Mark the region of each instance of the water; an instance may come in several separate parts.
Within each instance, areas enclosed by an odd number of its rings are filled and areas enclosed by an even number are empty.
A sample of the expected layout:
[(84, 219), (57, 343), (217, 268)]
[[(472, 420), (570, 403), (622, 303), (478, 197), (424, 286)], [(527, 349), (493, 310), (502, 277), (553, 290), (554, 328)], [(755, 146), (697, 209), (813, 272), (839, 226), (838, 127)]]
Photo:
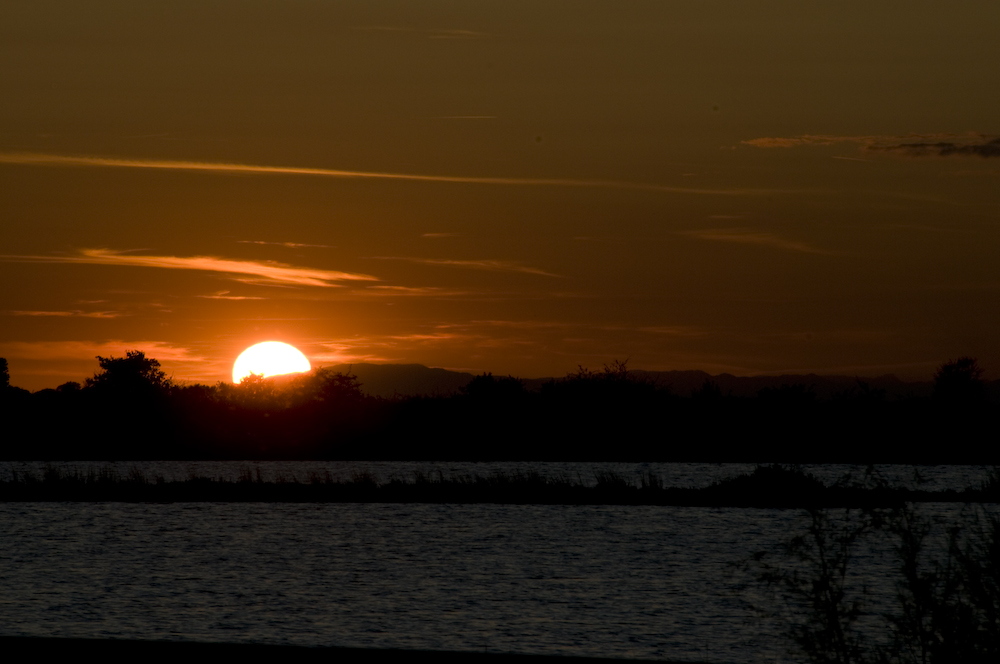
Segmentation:
[(722, 510), (693, 508), (466, 505), (132, 504), (29, 504), (0, 504), (2, 535), (0, 622), (6, 634), (91, 637), (158, 638), (375, 647), (469, 650), (646, 658), (710, 658), (716, 661), (747, 661), (745, 649), (757, 632), (731, 588), (729, 563), (802, 518), (790, 511)]
[[(725, 662), (787, 661), (788, 644), (780, 634), (787, 624), (760, 616), (749, 608), (747, 599), (760, 605), (773, 601), (755, 591), (737, 591), (746, 578), (734, 565), (756, 551), (776, 551), (779, 543), (805, 531), (808, 517), (805, 511), (644, 506), (201, 503), (156, 504), (100, 503), (0, 503), (0, 634), (102, 638), (108, 637), (503, 652)], [(868, 587), (872, 630), (879, 630), (879, 612), (893, 603), (892, 562), (883, 543), (858, 552), (855, 584)], [(287, 464), (260, 464), (265, 477), (300, 475), (327, 467), (347, 475), (357, 471), (404, 474), (427, 468), (420, 464)], [(744, 468), (733, 464), (717, 466), (678, 463), (662, 472), (683, 485), (704, 485)], [(238, 477), (240, 464), (122, 464), (152, 472)], [(658, 464), (531, 464), (527, 469), (592, 476), (596, 468), (633, 472), (658, 468)], [(518, 470), (518, 464), (440, 464), (444, 475)], [(959, 523), (963, 505), (930, 504), (919, 507), (943, 524)], [(947, 486), (966, 486), (977, 471), (968, 466), (950, 480), (944, 471), (926, 473)], [(842, 468), (825, 468), (828, 482), (842, 475)], [(903, 468), (898, 481), (913, 477)]]

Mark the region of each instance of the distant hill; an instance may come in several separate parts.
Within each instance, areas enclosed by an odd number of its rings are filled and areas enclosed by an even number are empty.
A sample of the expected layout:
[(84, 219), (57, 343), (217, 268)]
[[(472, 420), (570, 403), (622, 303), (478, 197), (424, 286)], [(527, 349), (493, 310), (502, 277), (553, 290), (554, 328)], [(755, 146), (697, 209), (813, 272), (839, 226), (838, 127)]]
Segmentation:
[(457, 372), (439, 368), (431, 368), (418, 364), (385, 364), (357, 363), (334, 365), (327, 368), (337, 372), (352, 373), (358, 377), (363, 392), (370, 395), (388, 398), (396, 396), (446, 396), (457, 392), (471, 381), (474, 375), (469, 373)]
[[(819, 399), (824, 400), (853, 389), (859, 389), (859, 380), (873, 390), (884, 390), (888, 398), (917, 397), (930, 397), (932, 386), (930, 382), (905, 382), (893, 375), (861, 379), (851, 376), (789, 375), (767, 376), (736, 376), (729, 374), (711, 375), (703, 371), (657, 371), (631, 370), (631, 374), (637, 379), (650, 381), (662, 388), (668, 388), (674, 395), (686, 397), (709, 381), (715, 384), (723, 395), (738, 397), (754, 397), (764, 388), (779, 388), (784, 385), (801, 385), (811, 389)], [(335, 365), (327, 368), (344, 373), (352, 372), (357, 376), (365, 393), (380, 397), (407, 396), (442, 396), (455, 393), (468, 384), (475, 374), (428, 367), (417, 364), (384, 364), (358, 363)], [(522, 378), (527, 390), (538, 391), (544, 383), (564, 378)], [(993, 381), (987, 387), (992, 396), (1000, 396), (1000, 381)]]

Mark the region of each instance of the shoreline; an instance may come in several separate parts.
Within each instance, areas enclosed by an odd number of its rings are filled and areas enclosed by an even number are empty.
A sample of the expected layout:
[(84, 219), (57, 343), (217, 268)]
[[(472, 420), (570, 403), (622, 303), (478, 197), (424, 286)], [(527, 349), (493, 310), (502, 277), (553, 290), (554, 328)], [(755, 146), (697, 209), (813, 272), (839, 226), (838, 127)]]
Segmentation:
[(656, 662), (660, 664), (710, 664), (706, 662), (660, 660), (648, 660), (468, 651), (409, 650), (328, 646), (313, 646), (173, 640), (159, 640), (43, 637), (29, 636), (0, 636), (0, 647), (3, 651), (29, 653), (34, 657), (98, 657), (105, 661), (111, 658), (122, 662), (127, 658), (140, 658), (144, 661), (176, 661), (180, 657), (217, 657), (238, 658), (243, 661), (252, 659), (279, 658), (272, 661), (321, 662), (335, 661), (344, 664), (391, 664), (429, 661), (446, 663), (519, 664), (620, 664), (628, 662)]
[(41, 476), (16, 472), (11, 480), (0, 481), (0, 502), (103, 502), (170, 503), (210, 502), (502, 504), (663, 506), (749, 508), (892, 508), (916, 502), (1000, 503), (1000, 477), (995, 473), (978, 488), (927, 490), (889, 487), (883, 480), (830, 486), (801, 470), (772, 464), (699, 488), (666, 487), (658, 475), (646, 472), (635, 484), (630, 478), (613, 472), (599, 473), (595, 486), (561, 478), (548, 478), (535, 473), (499, 473), (435, 478), (416, 473), (411, 481), (395, 478), (381, 482), (369, 473), (358, 473), (348, 481), (314, 473), (304, 481), (293, 479), (264, 480), (248, 471), (236, 481), (210, 477), (192, 477), (186, 480), (167, 481), (161, 476), (150, 477), (135, 470), (123, 476), (108, 470), (84, 473), (48, 468)]

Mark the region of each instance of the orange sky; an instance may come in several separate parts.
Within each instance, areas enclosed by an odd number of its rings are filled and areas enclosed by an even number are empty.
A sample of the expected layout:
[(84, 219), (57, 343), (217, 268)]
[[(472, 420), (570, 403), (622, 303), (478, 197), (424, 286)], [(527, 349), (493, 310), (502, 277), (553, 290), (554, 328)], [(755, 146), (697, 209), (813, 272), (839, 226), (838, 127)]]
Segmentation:
[(12, 383), (32, 390), (92, 376), (100, 356), (143, 349), (177, 380), (225, 381), (240, 350), (262, 340), (295, 344), (317, 365), (354, 361), (402, 362), (528, 377), (555, 375), (628, 357), (631, 367), (737, 373), (813, 372), (929, 378), (937, 364), (960, 355), (976, 355), (990, 378), (1000, 377), (1000, 114), (1000, 4), (846, 3), (668, 1), (276, 2), (242, 0), (145, 2), (7, 2), (0, 14), (0, 357), (8, 358)]

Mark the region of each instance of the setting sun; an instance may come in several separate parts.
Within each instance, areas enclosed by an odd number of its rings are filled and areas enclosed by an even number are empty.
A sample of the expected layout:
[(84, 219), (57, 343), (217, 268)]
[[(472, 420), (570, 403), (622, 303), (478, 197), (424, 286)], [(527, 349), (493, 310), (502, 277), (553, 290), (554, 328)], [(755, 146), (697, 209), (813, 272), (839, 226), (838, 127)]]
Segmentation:
[(237, 359), (233, 368), (233, 382), (238, 383), (252, 373), (265, 376), (271, 376), (309, 371), (311, 367), (309, 361), (299, 350), (288, 344), (281, 342), (269, 341), (257, 344), (246, 349)]

